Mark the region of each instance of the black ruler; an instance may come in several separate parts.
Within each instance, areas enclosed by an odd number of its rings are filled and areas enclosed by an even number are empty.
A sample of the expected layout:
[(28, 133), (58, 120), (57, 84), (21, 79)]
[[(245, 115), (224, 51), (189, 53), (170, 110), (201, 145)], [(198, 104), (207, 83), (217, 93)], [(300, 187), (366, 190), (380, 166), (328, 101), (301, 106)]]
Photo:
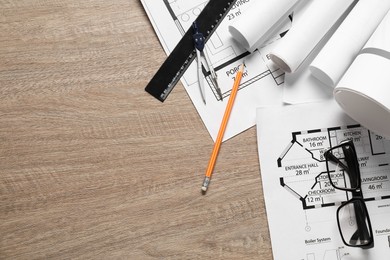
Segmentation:
[[(146, 91), (159, 100), (163, 102), (175, 86), (196, 56), (192, 35), (194, 34), (192, 27), (190, 27), (183, 37), (145, 88)], [(203, 33), (206, 43), (210, 37), (235, 3), (237, 0), (210, 0), (199, 15), (196, 20), (199, 32)]]

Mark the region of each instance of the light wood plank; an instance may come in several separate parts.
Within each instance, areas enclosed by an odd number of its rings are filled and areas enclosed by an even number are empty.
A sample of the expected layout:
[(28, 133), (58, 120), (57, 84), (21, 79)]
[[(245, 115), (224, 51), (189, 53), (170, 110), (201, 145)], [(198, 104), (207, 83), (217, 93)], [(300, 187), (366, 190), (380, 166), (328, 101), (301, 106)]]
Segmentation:
[(73, 0), (0, 0), (0, 235), (0, 259), (28, 259), (37, 258), (72, 259), (272, 259), (256, 145), (255, 128), (251, 129), (222, 145), (210, 188), (206, 196), (201, 195), (200, 188), (213, 143), (191, 102), (180, 83), (163, 105), (144, 91), (145, 86), (166, 57), (139, 1), (133, 0), (104, 1), (100, 0), (77, 1)]

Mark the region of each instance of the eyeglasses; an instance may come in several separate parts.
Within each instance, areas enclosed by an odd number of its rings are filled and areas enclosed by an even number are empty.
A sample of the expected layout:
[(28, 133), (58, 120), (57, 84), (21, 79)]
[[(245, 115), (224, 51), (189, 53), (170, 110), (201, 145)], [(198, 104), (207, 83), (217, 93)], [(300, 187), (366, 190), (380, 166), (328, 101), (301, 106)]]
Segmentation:
[(352, 140), (347, 140), (324, 152), (329, 181), (334, 188), (347, 192), (347, 197), (351, 195), (351, 199), (343, 203), (337, 210), (337, 221), (339, 230), (343, 241), (345, 245), (353, 247), (372, 248), (374, 244), (372, 229), (368, 211), (363, 196), (361, 188), (361, 176), (355, 147)]

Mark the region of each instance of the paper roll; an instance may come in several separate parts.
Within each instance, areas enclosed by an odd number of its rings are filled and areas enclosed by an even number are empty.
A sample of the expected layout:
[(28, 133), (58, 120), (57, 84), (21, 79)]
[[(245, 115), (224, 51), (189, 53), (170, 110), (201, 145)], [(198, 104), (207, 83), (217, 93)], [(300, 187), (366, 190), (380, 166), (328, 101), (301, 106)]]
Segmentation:
[(348, 115), (367, 128), (385, 137), (390, 139), (390, 79), (389, 75), (390, 67), (390, 13), (388, 12), (359, 54), (334, 90), (334, 96), (336, 100)]
[(293, 21), (293, 25), (289, 31), (277, 44), (270, 54), (271, 60), (283, 70), (287, 72), (295, 72), (301, 64), (309, 55), (315, 47), (321, 40), (343, 16), (346, 12), (347, 14), (356, 2), (353, 0), (312, 0), (299, 21)]
[(333, 87), (339, 82), (341, 78), (363, 47), (380, 23), (390, 8), (390, 1), (386, 0), (360, 0), (348, 15), (329, 41), (327, 43), (309, 67), (313, 76), (317, 78), (327, 85)]
[(334, 90), (334, 95), (335, 99), (347, 114), (362, 125), (378, 134), (382, 135), (387, 138), (390, 138), (390, 78), (388, 77), (390, 69), (390, 59), (374, 54), (365, 53), (359, 55), (352, 64), (344, 76)]
[(229, 31), (233, 38), (238, 42), (246, 49), (250, 52), (252, 52), (258, 48), (268, 39), (273, 35), (292, 11), (293, 8), (299, 0), (268, 0), (258, 1), (252, 2), (247, 11), (235, 22), (228, 27)]
[[(389, 59), (390, 59), (390, 11), (388, 11), (385, 17), (383, 19), (375, 31), (366, 44), (361, 52), (362, 53), (370, 53), (380, 55)], [(390, 9), (390, 4), (388, 4), (389, 6), (388, 10)], [(390, 1), (385, 1), (389, 3), (390, 3)]]

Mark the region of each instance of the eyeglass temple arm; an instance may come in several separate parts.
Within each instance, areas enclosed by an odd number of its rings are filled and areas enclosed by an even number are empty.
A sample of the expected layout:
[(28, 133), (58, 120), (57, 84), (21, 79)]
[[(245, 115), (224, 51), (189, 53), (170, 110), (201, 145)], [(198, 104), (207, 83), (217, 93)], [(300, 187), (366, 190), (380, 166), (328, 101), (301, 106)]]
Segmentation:
[(369, 240), (370, 236), (368, 228), (366, 224), (365, 223), (365, 218), (366, 214), (365, 214), (363, 206), (360, 204), (355, 204), (354, 202), (354, 207), (356, 220), (358, 228), (355, 233), (354, 233), (350, 239), (350, 241), (351, 245), (353, 241), (357, 241), (358, 239), (359, 238), (364, 241)]
[(353, 171), (349, 176), (351, 183), (353, 187), (357, 187), (359, 182), (360, 174), (359, 165), (357, 160), (357, 156), (355, 151), (352, 145), (351, 145), (349, 149), (345, 148), (347, 147), (342, 147), (345, 157), (346, 162), (347, 160), (347, 165), (348, 165), (352, 166), (350, 167), (347, 166), (348, 172)]

